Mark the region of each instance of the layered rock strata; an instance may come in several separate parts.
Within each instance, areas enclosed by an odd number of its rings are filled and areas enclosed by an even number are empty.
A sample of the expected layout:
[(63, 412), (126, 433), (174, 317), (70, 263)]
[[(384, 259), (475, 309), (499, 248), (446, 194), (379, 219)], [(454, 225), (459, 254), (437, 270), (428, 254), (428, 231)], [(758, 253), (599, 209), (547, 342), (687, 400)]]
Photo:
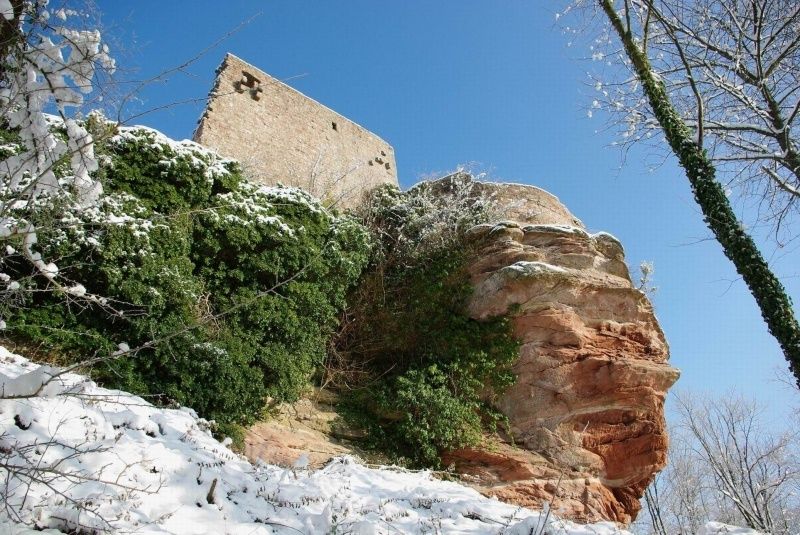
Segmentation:
[(353, 445), (364, 438), (363, 430), (352, 428), (335, 410), (339, 399), (327, 390), (315, 389), (308, 396), (294, 403), (282, 404), (276, 408), (270, 418), (254, 425), (248, 429), (244, 438), (244, 455), (254, 462), (258, 460), (287, 467), (299, 465), (313, 469), (320, 468), (333, 458), (342, 455), (358, 455), (362, 453)]
[(531, 186), (486, 184), (490, 194), (510, 199), (537, 200), (531, 211), (512, 207), (509, 213), (518, 219), (476, 226), (468, 232), (478, 251), (469, 269), (475, 290), (468, 309), (476, 320), (503, 314), (512, 317), (514, 332), (523, 344), (514, 370), (518, 381), (502, 396), (498, 407), (509, 419), (512, 433), (507, 442), (486, 450), (463, 450), (451, 453), (445, 458), (484, 492), (524, 506), (540, 507), (547, 501), (561, 517), (586, 521), (608, 519), (628, 524), (636, 516), (643, 491), (666, 462), (667, 436), (663, 413), (665, 393), (680, 373), (668, 364), (668, 346), (648, 298), (632, 285), (620, 243), (608, 233), (589, 234), (555, 197)]

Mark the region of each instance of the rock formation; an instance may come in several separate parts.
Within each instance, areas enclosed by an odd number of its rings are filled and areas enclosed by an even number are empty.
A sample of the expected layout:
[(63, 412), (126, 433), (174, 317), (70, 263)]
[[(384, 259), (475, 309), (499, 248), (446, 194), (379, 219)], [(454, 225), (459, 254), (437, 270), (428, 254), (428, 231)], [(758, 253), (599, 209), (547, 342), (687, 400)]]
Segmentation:
[(294, 403), (280, 405), (268, 420), (260, 422), (248, 429), (244, 441), (244, 454), (251, 460), (261, 459), (270, 463), (290, 467), (301, 460), (311, 468), (320, 468), (332, 458), (341, 455), (355, 453), (352, 444), (347, 440), (360, 438), (347, 428), (335, 409), (336, 399), (331, 393), (324, 390), (315, 389), (311, 395)]
[(678, 379), (679, 372), (668, 364), (668, 347), (646, 295), (633, 287), (619, 242), (608, 233), (589, 234), (556, 198), (537, 188), (519, 185), (483, 184), (484, 192), (507, 201), (505, 216), (515, 219), (477, 226), (468, 232), (479, 251), (469, 269), (475, 289), (468, 310), (475, 319), (507, 314), (513, 318), (514, 332), (523, 343), (515, 369), (518, 380), (502, 397), (498, 408), (509, 418), (514, 445), (504, 443), (486, 451), (464, 450), (449, 453), (444, 462), (454, 464), (458, 472), (472, 476), (472, 482), (484, 492), (521, 505), (537, 507), (548, 501), (561, 517), (587, 521), (606, 519), (627, 523), (636, 516), (643, 491), (666, 462), (667, 438), (663, 412), (665, 392)]
[[(472, 192), (492, 197), (501, 212), (499, 221), (470, 228), (468, 235), (478, 250), (468, 270), (475, 289), (468, 311), (476, 320), (503, 314), (512, 317), (515, 335), (523, 342), (516, 366), (517, 381), (501, 398), (498, 408), (510, 419), (511, 435), (488, 447), (450, 452), (443, 460), (480, 491), (515, 504), (539, 509), (546, 501), (560, 517), (580, 521), (611, 520), (628, 524), (640, 510), (639, 500), (652, 478), (666, 463), (667, 439), (663, 409), (666, 392), (680, 373), (668, 364), (668, 347), (647, 297), (632, 285), (620, 243), (608, 233), (591, 234), (553, 195), (532, 186), (477, 182)], [(280, 419), (251, 429), (246, 440), (248, 456), (290, 464), (307, 451), (312, 464), (319, 464), (353, 444), (329, 429), (335, 421), (333, 410), (302, 402), (285, 410)], [(448, 189), (447, 178), (432, 186)]]

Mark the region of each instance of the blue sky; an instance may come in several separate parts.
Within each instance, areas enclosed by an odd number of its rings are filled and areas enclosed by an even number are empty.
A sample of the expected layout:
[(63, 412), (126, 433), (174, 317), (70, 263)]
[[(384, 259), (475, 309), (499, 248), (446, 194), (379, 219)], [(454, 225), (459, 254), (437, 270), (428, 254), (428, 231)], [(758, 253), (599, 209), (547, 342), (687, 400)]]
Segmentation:
[[(146, 87), (123, 113), (123, 118), (173, 103), (205, 98), (213, 82), (214, 70), (228, 50), (373, 131), (394, 146), (401, 185), (407, 188), (425, 174), (446, 171), (471, 161), (498, 180), (533, 184), (556, 194), (591, 230), (606, 230), (621, 239), (632, 268), (644, 259), (655, 262), (656, 310), (671, 346), (673, 364), (682, 370), (681, 388), (719, 392), (737, 388), (757, 396), (777, 420), (798, 404), (797, 392), (775, 381), (776, 370), (786, 368), (777, 344), (769, 335), (751, 296), (705, 227), (682, 172), (671, 159), (652, 172), (649, 165), (659, 160), (647, 150), (631, 150), (624, 163), (600, 117), (587, 118), (592, 89), (587, 86), (587, 50), (567, 45), (567, 39), (555, 24), (555, 2), (451, 0), (368, 1), (230, 0), (224, 3), (201, 0), (97, 0), (106, 35), (110, 36), (122, 79), (148, 79), (205, 51), (195, 62)], [(133, 122), (154, 127), (177, 139), (190, 137), (204, 105), (200, 102), (177, 104), (136, 118)], [(779, 250), (766, 241), (763, 246), (794, 299), (800, 299), (800, 253), (797, 245)]]

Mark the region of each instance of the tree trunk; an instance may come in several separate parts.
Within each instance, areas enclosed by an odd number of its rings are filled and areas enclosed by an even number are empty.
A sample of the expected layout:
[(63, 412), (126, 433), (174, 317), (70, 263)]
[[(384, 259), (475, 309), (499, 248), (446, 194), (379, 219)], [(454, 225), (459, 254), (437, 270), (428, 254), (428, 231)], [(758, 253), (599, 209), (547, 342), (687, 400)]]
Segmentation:
[(655, 116), (663, 130), (670, 146), (684, 169), (692, 187), (695, 199), (701, 208), (706, 223), (722, 246), (724, 253), (733, 263), (754, 297), (771, 334), (777, 339), (800, 388), (800, 327), (794, 314), (791, 301), (779, 279), (774, 275), (753, 240), (746, 232), (736, 216), (722, 187), (716, 179), (716, 169), (707, 154), (694, 140), (690, 131), (672, 104), (665, 86), (654, 74), (648, 58), (613, 7), (613, 0), (598, 0), (602, 8), (622, 42), (627, 56), (631, 61)]

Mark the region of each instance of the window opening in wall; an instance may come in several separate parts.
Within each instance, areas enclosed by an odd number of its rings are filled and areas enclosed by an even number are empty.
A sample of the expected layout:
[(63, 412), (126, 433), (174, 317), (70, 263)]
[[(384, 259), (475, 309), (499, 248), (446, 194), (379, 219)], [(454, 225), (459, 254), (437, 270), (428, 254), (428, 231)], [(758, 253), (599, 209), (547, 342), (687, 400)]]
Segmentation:
[(242, 71), (243, 76), (242, 81), (243, 85), (248, 86), (246, 87), (253, 88), (257, 86), (260, 82), (255, 76), (250, 73), (246, 71)]
[(235, 82), (234, 85), (235, 90), (239, 93), (244, 93), (247, 89), (252, 99), (256, 100), (260, 100), (260, 95), (263, 91), (260, 80), (250, 73), (246, 71), (242, 71), (242, 78)]
[(253, 89), (260, 86), (260, 80), (250, 73), (246, 71), (242, 71), (242, 77), (234, 84), (237, 91), (244, 92), (246, 88)]
[(338, 126), (336, 122), (332, 122), (332, 128), (334, 131), (338, 131)]

